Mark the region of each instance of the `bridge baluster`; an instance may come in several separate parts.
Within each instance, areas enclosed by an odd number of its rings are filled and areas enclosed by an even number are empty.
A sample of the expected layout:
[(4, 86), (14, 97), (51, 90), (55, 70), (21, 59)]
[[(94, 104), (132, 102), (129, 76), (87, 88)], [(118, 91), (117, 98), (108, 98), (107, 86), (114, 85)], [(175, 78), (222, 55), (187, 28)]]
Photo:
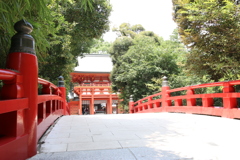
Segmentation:
[(176, 103), (173, 105), (178, 106), (182, 106), (182, 99), (177, 99), (173, 102)]
[(195, 94), (194, 89), (188, 89), (187, 92), (187, 98), (188, 96), (187, 101), (187, 106), (196, 106), (196, 99), (194, 98), (188, 98)]
[(153, 107), (153, 103), (150, 101), (152, 101), (152, 97), (148, 97), (148, 109), (154, 108)]
[(24, 97), (28, 97), (29, 109), (22, 115), (24, 119), (24, 124), (27, 134), (29, 134), (28, 139), (28, 158), (36, 154), (37, 150), (36, 145), (37, 147), (37, 137), (36, 139), (37, 134), (36, 129), (37, 131), (37, 124), (36, 120), (37, 114), (37, 91), (38, 85), (37, 87), (38, 81), (37, 83), (38, 75), (38, 64), (37, 57), (35, 54), (35, 42), (33, 37), (28, 33), (31, 33), (33, 28), (31, 24), (23, 20), (21, 20), (14, 25), (14, 28), (17, 32), (12, 38), (11, 48), (7, 60), (6, 67), (18, 71), (22, 76)]
[(63, 104), (63, 113), (64, 111), (63, 115), (68, 115), (66, 105), (67, 101), (66, 103), (66, 89), (64, 83), (64, 79), (61, 75), (59, 78), (58, 85), (58, 87), (60, 90), (62, 94), (61, 93), (61, 97), (62, 97), (64, 101)]
[(169, 96), (170, 98), (170, 93), (168, 93), (168, 90), (170, 90), (170, 87), (168, 85), (167, 77), (164, 76), (163, 78), (162, 87), (162, 99), (161, 97), (162, 101), (162, 106), (164, 111), (166, 111), (168, 106), (171, 106), (171, 100), (168, 100)]
[(161, 106), (161, 102), (155, 102), (154, 105), (155, 103), (155, 108), (159, 108)]
[(203, 107), (213, 107), (214, 103), (214, 102), (213, 98), (202, 98), (202, 103)]
[(237, 106), (237, 100), (234, 96), (233, 98), (231, 93), (234, 93), (235, 92), (235, 88), (227, 82), (225, 82), (223, 86), (224, 86), (223, 91), (223, 93), (225, 93), (223, 97), (223, 107), (229, 109), (236, 108)]
[(50, 84), (50, 83), (47, 85), (42, 85), (42, 94), (52, 94), (52, 90)]
[(129, 102), (129, 112), (130, 114), (134, 113), (134, 108), (133, 110), (134, 105), (133, 107), (134, 104), (133, 97), (131, 94)]
[[(167, 78), (163, 76), (162, 90), (161, 92), (147, 97), (140, 100), (136, 102), (131, 102), (129, 109), (131, 110), (130, 113), (135, 113), (140, 112), (138, 113), (159, 112), (178, 112), (198, 114), (203, 114), (208, 115), (219, 116), (229, 118), (240, 118), (240, 110), (237, 106), (237, 98), (240, 98), (240, 93), (235, 91), (234, 85), (240, 85), (240, 80), (231, 81), (225, 82), (218, 82), (202, 84), (197, 85), (178, 88), (172, 89), (168, 86)], [(194, 89), (211, 87), (215, 87), (217, 86), (223, 86), (223, 93), (215, 93), (195, 94)], [(223, 107), (214, 107), (214, 98), (223, 98)], [(173, 96), (171, 98), (171, 93), (177, 92), (180, 91), (187, 91), (187, 95)], [(202, 106), (196, 106), (196, 102), (197, 98), (202, 99)], [(160, 95), (162, 99), (152, 100), (153, 97), (159, 96)], [(188, 104), (183, 105), (183, 100), (186, 99)], [(174, 106), (172, 106), (171, 101), (174, 101)], [(149, 102), (141, 103), (146, 100)]]
[[(35, 46), (34, 38), (30, 34), (33, 28), (31, 24), (23, 20), (21, 20), (14, 25), (14, 29), (18, 32), (12, 37), (11, 47), (6, 62), (6, 69), (0, 69), (0, 80), (3, 80), (4, 85), (1, 89), (0, 114), (0, 155), (1, 159), (23, 160), (33, 156), (37, 153), (37, 142), (46, 130), (53, 122), (56, 119), (64, 114), (65, 115), (69, 114), (69, 110), (66, 101), (66, 92), (62, 78), (59, 84), (59, 88), (52, 83), (38, 77), (38, 64), (37, 57), (35, 54)], [(46, 95), (38, 95), (38, 83), (43, 86), (42, 92)]]

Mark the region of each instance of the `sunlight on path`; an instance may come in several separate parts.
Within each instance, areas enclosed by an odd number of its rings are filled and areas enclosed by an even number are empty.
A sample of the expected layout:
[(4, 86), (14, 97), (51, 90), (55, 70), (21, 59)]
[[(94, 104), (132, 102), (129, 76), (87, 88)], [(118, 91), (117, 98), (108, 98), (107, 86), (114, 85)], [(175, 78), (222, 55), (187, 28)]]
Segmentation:
[(219, 159), (223, 160), (232, 159), (230, 160), (239, 159), (240, 155), (237, 148), (240, 143), (239, 134), (240, 136), (240, 121), (231, 119), (198, 115), (171, 113), (150, 113), (148, 114), (129, 114), (107, 115), (68, 116), (64, 116), (57, 122), (48, 135), (41, 141), (45, 142), (41, 145), (40, 154), (30, 159), (44, 159), (44, 157), (48, 159), (70, 158), (71, 159), (128, 159), (167, 159), (165, 160), (178, 159)]

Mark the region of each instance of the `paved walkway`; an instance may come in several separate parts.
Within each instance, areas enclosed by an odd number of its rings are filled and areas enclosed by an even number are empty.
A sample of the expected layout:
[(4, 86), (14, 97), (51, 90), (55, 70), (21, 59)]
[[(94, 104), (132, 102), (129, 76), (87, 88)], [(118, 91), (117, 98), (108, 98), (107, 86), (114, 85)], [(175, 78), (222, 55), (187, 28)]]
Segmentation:
[(220, 160), (240, 160), (240, 120), (236, 120), (209, 116), (173, 113), (148, 113), (146, 114), (130, 114), (108, 115), (95, 115), (73, 116), (63, 116), (51, 129), (42, 140), (42, 144), (39, 150), (39, 154), (29, 159), (32, 160), (158, 160)]

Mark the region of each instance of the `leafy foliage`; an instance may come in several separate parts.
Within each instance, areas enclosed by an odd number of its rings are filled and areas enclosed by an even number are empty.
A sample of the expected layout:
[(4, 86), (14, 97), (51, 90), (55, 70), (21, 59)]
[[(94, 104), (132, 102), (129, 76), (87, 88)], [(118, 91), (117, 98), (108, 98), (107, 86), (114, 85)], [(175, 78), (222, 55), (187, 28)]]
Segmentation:
[(114, 27), (112, 30), (116, 32), (117, 32), (118, 37), (126, 36), (129, 37), (134, 38), (134, 36), (143, 31), (145, 31), (144, 27), (143, 26), (139, 24), (131, 26), (129, 23), (122, 23), (119, 27), (119, 28)]
[(189, 71), (196, 74), (200, 76), (209, 75), (212, 80), (217, 81), (220, 79), (226, 79), (230, 80), (239, 78), (240, 76), (239, 64), (240, 56), (239, 57), (240, 44), (238, 43), (240, 39), (240, 27), (239, 18), (240, 20), (239, 8), (240, 6), (235, 4), (233, 0), (173, 0), (175, 11), (174, 19), (177, 23), (179, 27), (179, 31), (181, 38), (182, 42), (190, 49), (187, 60), (187, 63)]
[(49, 80), (57, 84), (57, 77), (61, 75), (65, 78), (65, 81), (68, 85), (70, 81), (70, 77), (69, 73), (72, 72), (76, 62), (76, 57), (89, 52), (90, 45), (94, 44), (94, 38), (98, 38), (109, 29), (108, 27), (109, 23), (108, 18), (111, 11), (111, 6), (108, 0), (101, 0), (97, 1), (91, 0), (36, 0), (20, 0), (16, 1), (2, 0), (0, 3), (0, 19), (2, 23), (0, 25), (0, 45), (1, 51), (0, 68), (5, 68), (5, 63), (11, 42), (11, 38), (15, 33), (13, 26), (15, 22), (24, 19), (30, 22), (34, 28), (32, 35), (35, 39), (36, 43), (36, 51), (39, 61), (39, 77)]
[(49, 47), (49, 43), (48, 45), (46, 38), (48, 34), (52, 32), (54, 33), (54, 27), (52, 27), (52, 23), (47, 23), (52, 21), (51, 20), (50, 11), (47, 7), (47, 1), (45, 0), (40, 0), (36, 1), (30, 0), (21, 0), (17, 1), (1, 0), (0, 3), (0, 15), (1, 13), (0, 19), (1, 23), (0, 24), (0, 45), (1, 51), (0, 68), (5, 68), (5, 63), (8, 51), (9, 51), (10, 46), (11, 42), (11, 38), (15, 33), (15, 31), (13, 27), (15, 22), (16, 22), (22, 19), (27, 19), (34, 27), (34, 31), (32, 34), (35, 39), (37, 43), (36, 48), (38, 52), (46, 52), (47, 47)]
[(101, 39), (94, 39), (93, 44), (90, 49), (90, 53), (99, 54), (108, 54), (108, 53), (111, 43), (109, 42), (104, 41), (101, 37)]
[(92, 10), (88, 10), (86, 11), (79, 8), (79, 2), (72, 5), (72, 7), (69, 7), (64, 14), (66, 18), (66, 20), (70, 23), (76, 23), (71, 33), (70, 33), (72, 37), (71, 40), (71, 46), (72, 50), (71, 51), (73, 55), (78, 56), (79, 54), (88, 53), (90, 52), (90, 48), (94, 43), (94, 38), (97, 39), (101, 38), (102, 34), (108, 31), (109, 29), (109, 22), (108, 18), (110, 15), (111, 9), (111, 5), (110, 5), (108, 0), (99, 0), (97, 1), (93, 1), (92, 6)]
[[(102, 34), (108, 31), (108, 27), (109, 23), (108, 18), (111, 11), (111, 7), (108, 0), (92, 1), (91, 5), (78, 0), (72, 1), (69, 0), (61, 5), (54, 2), (53, 0), (49, 7), (52, 11), (53, 20), (57, 30), (57, 33), (48, 37), (48, 39), (52, 47), (48, 49), (48, 53), (44, 57), (44, 61), (40, 62), (41, 63), (39, 72), (41, 76), (52, 81), (57, 81), (56, 76), (62, 75), (65, 79), (65, 82), (69, 85), (71, 78), (69, 73), (72, 72), (76, 64), (76, 58), (83, 55), (83, 53), (90, 53), (90, 47), (95, 43), (95, 39), (101, 37)], [(90, 9), (86, 9), (82, 8), (82, 3), (90, 7)]]
[(170, 42), (162, 40), (164, 39), (160, 37), (150, 31), (144, 31), (144, 28), (142, 27), (141, 31), (133, 29), (130, 24), (122, 24), (118, 30), (119, 30), (121, 36), (114, 41), (111, 47), (110, 52), (113, 61), (114, 67), (111, 73), (111, 79), (113, 84), (112, 89), (116, 92), (121, 91), (120, 99), (121, 98), (125, 100), (121, 103), (127, 106), (130, 95), (133, 95), (135, 101), (142, 98), (147, 95), (153, 94), (156, 90), (149, 89), (146, 85), (153, 84), (153, 86), (155, 82), (151, 80), (154, 78), (160, 78), (165, 75), (166, 76), (178, 73), (178, 67), (176, 63), (177, 55), (173, 50), (168, 44)]

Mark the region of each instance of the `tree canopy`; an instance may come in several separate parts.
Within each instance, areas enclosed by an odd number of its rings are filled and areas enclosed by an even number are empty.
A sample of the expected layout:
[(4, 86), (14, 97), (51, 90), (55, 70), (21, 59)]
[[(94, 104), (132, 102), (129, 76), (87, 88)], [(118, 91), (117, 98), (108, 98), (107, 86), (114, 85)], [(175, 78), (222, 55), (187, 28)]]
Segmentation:
[[(149, 89), (146, 84), (153, 85), (156, 83), (151, 79), (155, 78), (158, 79), (164, 76), (169, 76), (173, 74), (178, 74), (179, 70), (176, 61), (178, 54), (182, 53), (176, 50), (177, 46), (175, 41), (165, 41), (160, 37), (155, 34), (151, 31), (146, 31), (141, 25), (137, 25), (142, 31), (132, 29), (136, 25), (132, 26), (129, 24), (123, 24), (115, 31), (119, 31), (121, 33), (117, 39), (113, 43), (110, 49), (110, 53), (114, 65), (113, 69), (111, 73), (111, 80), (113, 84), (112, 89), (116, 92), (121, 91), (120, 98), (125, 100), (121, 103), (127, 106), (130, 95), (133, 95), (135, 101), (136, 100), (140, 99), (157, 91), (159, 92), (159, 88)], [(123, 31), (121, 26), (126, 26)]]
[(94, 39), (93, 44), (90, 49), (90, 54), (94, 53), (95, 54), (108, 54), (108, 51), (110, 47), (111, 43), (103, 40), (102, 38), (98, 39)]
[(34, 29), (33, 30), (32, 35), (35, 39), (36, 43), (36, 51), (39, 61), (39, 76), (53, 82), (57, 82), (57, 77), (61, 75), (66, 79), (66, 83), (70, 81), (70, 77), (69, 73), (72, 72), (76, 62), (76, 57), (89, 52), (90, 46), (94, 44), (94, 39), (100, 38), (102, 34), (108, 31), (109, 27), (109, 22), (108, 18), (111, 11), (111, 6), (109, 0), (99, 0), (97, 1), (91, 0), (22, 0), (16, 1), (2, 0), (0, 3), (1, 16), (0, 17), (1, 22), (0, 27), (0, 45), (1, 51), (0, 68), (5, 68), (5, 61), (11, 44), (10, 40), (15, 32), (13, 28), (14, 23), (22, 19), (24, 19), (32, 24)]
[(232, 0), (172, 0), (173, 2), (175, 12), (174, 17), (175, 22), (178, 24), (179, 32), (182, 41), (189, 50), (189, 54), (187, 56), (187, 61), (186, 63), (189, 71), (200, 76), (209, 75), (212, 80), (217, 81), (220, 79), (238, 79), (240, 76), (240, 70), (239, 65), (240, 57), (239, 53), (240, 47), (240, 20), (240, 15), (239, 10), (240, 5), (238, 5)]
[(96, 40), (101, 37), (103, 33), (107, 32), (109, 29), (109, 22), (108, 18), (110, 14), (111, 10), (111, 6), (107, 0), (100, 0), (98, 1), (93, 1), (91, 4), (91, 8), (86, 10), (83, 8), (81, 6), (82, 1), (71, 1), (66, 5), (53, 4), (52, 8), (55, 7), (54, 11), (56, 20), (55, 25), (59, 27), (59, 31), (56, 35), (52, 37), (48, 37), (53, 43), (49, 49), (48, 52), (44, 58), (43, 64), (40, 70), (40, 75), (52, 81), (54, 81), (53, 75), (57, 74), (64, 75), (66, 82), (70, 82), (70, 77), (69, 73), (73, 71), (74, 66), (76, 65), (78, 56), (83, 56), (83, 53), (89, 53), (92, 45), (94, 45)]

